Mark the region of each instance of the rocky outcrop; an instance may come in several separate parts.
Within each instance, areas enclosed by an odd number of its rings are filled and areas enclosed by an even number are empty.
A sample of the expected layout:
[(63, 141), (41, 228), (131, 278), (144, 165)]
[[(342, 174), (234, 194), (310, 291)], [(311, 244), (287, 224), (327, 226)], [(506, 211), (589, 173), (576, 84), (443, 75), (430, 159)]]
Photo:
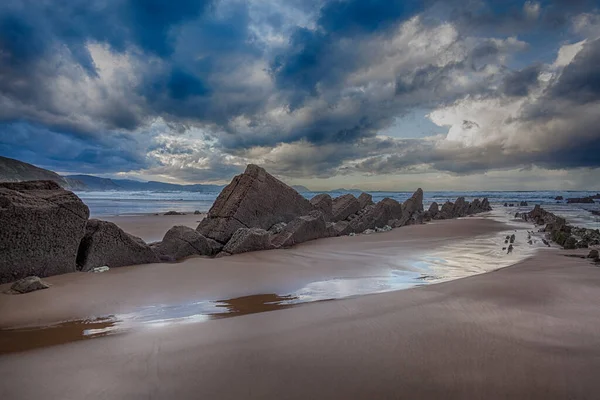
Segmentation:
[(217, 242), (211, 239), (205, 237), (193, 229), (186, 226), (173, 226), (165, 235), (162, 241), (151, 246), (154, 251), (162, 261), (176, 261), (190, 256), (197, 255), (211, 256), (215, 255), (221, 250), (223, 246)]
[(76, 195), (61, 188), (55, 181), (31, 181), (15, 183), (0, 183), (0, 283), (10, 282), (33, 275), (43, 277), (76, 271), (76, 257), (80, 241), (84, 235), (86, 222), (89, 215), (89, 209)]
[(359, 203), (361, 209), (363, 209), (368, 206), (373, 205), (374, 205), (374, 203), (372, 199), (372, 195), (362, 192), (357, 199)]
[(286, 247), (312, 240), (327, 237), (331, 235), (322, 212), (318, 211), (314, 211), (309, 214), (310, 215), (298, 217), (288, 224), (286, 226), (283, 230), (273, 238), (271, 242), (272, 246), (277, 248), (282, 247)]
[(399, 221), (394, 222), (392, 226), (395, 227), (401, 227), (406, 225), (410, 225), (423, 223), (423, 192), (420, 187), (412, 196), (403, 203), (402, 208), (402, 215)]
[(577, 198), (568, 198), (567, 201), (568, 204), (578, 203), (587, 204), (593, 204), (594, 202), (594, 197), (592, 196), (587, 196), (589, 197)]
[(159, 262), (159, 258), (147, 244), (142, 239), (126, 233), (113, 223), (94, 219), (90, 219), (86, 225), (85, 234), (79, 246), (79, 250), (77, 256), (77, 261), (78, 269), (82, 271), (89, 271), (96, 267), (107, 266), (111, 268), (118, 267)]
[(31, 276), (19, 280), (12, 284), (10, 288), (10, 293), (17, 294), (23, 294), (35, 291), (49, 288), (51, 285), (43, 281), (37, 276)]
[(201, 222), (197, 229), (204, 236), (215, 240), (221, 243), (227, 243), (240, 228), (260, 228), (265, 230), (280, 222), (288, 222), (301, 215), (306, 215), (315, 209), (310, 202), (289, 186), (280, 181), (268, 173), (262, 168), (255, 165), (248, 165), (244, 173), (235, 177), (221, 192), (205, 218)]
[(392, 227), (395, 221), (399, 221), (402, 217), (402, 205), (394, 199), (389, 198), (385, 198), (374, 205), (366, 207), (363, 212), (356, 218), (350, 221), (350, 227), (352, 232), (357, 233), (363, 232), (368, 229), (380, 228), (386, 225), (391, 225)]
[(333, 200), (329, 194), (319, 194), (311, 199), (310, 202), (316, 210), (321, 211), (324, 217), (327, 221), (331, 220), (333, 213)]
[(554, 200), (559, 201), (564, 200), (564, 197), (562, 196), (556, 196)]
[(433, 202), (430, 206), (428, 210), (428, 214), (431, 219), (435, 219), (439, 213), (440, 212), (438, 203), (437, 202)]
[(332, 216), (331, 220), (335, 222), (347, 219), (350, 216), (357, 213), (361, 210), (360, 204), (356, 198), (351, 194), (346, 194), (333, 199), (332, 210)]
[(169, 211), (164, 214), (166, 216), (174, 216), (185, 215), (185, 213), (174, 211)]
[(271, 240), (271, 236), (269, 232), (260, 228), (239, 228), (233, 235), (227, 244), (223, 247), (223, 252), (233, 255), (247, 252), (272, 249)]

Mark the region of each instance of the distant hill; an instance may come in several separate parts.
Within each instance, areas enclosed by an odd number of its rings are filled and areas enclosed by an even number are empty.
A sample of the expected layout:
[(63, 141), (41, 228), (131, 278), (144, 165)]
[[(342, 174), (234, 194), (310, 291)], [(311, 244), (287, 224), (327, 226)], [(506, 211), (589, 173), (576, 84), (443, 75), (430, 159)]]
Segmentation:
[(0, 156), (0, 181), (7, 182), (14, 182), (32, 180), (49, 180), (54, 181), (64, 187), (69, 186), (66, 180), (55, 172), (40, 168), (30, 164), (14, 159), (3, 157)]
[(292, 188), (299, 192), (311, 192), (311, 190), (305, 187), (306, 186), (298, 185), (292, 185)]
[(64, 177), (70, 182), (80, 182), (84, 184), (84, 188), (74, 190), (101, 191), (113, 190), (120, 191), (179, 191), (202, 192), (220, 192), (224, 186), (220, 185), (204, 184), (181, 185), (154, 181), (141, 181), (125, 179), (113, 179), (96, 177), (91, 175), (69, 175)]

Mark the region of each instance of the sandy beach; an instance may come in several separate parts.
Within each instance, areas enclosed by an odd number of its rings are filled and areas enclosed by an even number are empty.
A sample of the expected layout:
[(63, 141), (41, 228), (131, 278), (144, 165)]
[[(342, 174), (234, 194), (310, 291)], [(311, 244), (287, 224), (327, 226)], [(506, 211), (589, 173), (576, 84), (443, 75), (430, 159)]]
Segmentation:
[[(491, 398), (588, 399), (600, 389), (595, 373), (600, 367), (599, 332), (600, 269), (586, 260), (565, 256), (565, 251), (545, 248), (513, 266), (493, 272), (422, 287), (332, 301), (320, 301), (272, 311), (193, 323), (156, 323), (101, 338), (75, 341), (22, 352), (0, 355), (1, 392), (11, 399), (266, 398), (448, 398)], [(458, 251), (478, 237), (496, 237), (515, 227), (484, 218), (468, 218), (406, 227), (385, 233), (316, 240), (289, 249), (250, 253), (221, 259), (192, 258), (178, 264), (160, 264), (118, 268), (102, 274), (75, 273), (47, 278), (53, 288), (21, 296), (0, 295), (0, 347), (6, 348), (15, 337), (4, 329), (131, 312), (141, 307), (206, 299), (223, 299), (252, 295), (285, 294), (312, 282), (345, 277), (360, 280), (391, 270), (410, 270), (412, 262), (420, 255), (456, 247)], [(142, 225), (158, 232), (173, 222), (163, 216), (122, 227), (143, 230)]]

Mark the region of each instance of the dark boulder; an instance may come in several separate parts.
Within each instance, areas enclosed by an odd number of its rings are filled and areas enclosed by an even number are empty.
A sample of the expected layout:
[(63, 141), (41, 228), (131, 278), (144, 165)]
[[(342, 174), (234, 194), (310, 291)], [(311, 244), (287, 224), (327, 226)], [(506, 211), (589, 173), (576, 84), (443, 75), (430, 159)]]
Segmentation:
[(556, 195), (555, 200), (560, 201), (560, 200), (564, 200), (564, 197), (562, 196), (557, 196)]
[(469, 203), (465, 201), (465, 197), (459, 197), (454, 204), (452, 212), (452, 218), (455, 218), (464, 217), (468, 215), (469, 207)]
[(361, 210), (370, 205), (373, 205), (374, 203), (372, 199), (372, 195), (363, 192), (359, 195), (358, 200)]
[(521, 201), (520, 204), (521, 208), (522, 207), (528, 206), (528, 203), (525, 201)]
[(166, 216), (174, 216), (185, 215), (185, 213), (174, 211), (169, 211), (164, 214)]
[(389, 198), (385, 198), (375, 205), (367, 206), (364, 210), (364, 212), (350, 222), (351, 231), (355, 233), (359, 233), (368, 229), (372, 229), (384, 227), (386, 225), (392, 226), (391, 221), (399, 221), (402, 217), (402, 205), (394, 199)]
[(197, 229), (203, 236), (208, 237), (222, 243), (227, 243), (232, 236), (241, 228), (260, 228), (265, 230), (280, 222), (288, 222), (301, 215), (306, 215), (315, 209), (310, 202), (292, 188), (266, 172), (263, 168), (250, 164), (243, 174), (236, 176), (221, 192), (205, 218), (201, 222)]
[(565, 248), (563, 249), (576, 249), (577, 247), (577, 240), (575, 237), (571, 236), (569, 236), (564, 243), (563, 247)]
[(439, 213), (440, 212), (438, 203), (437, 202), (433, 202), (430, 206), (428, 210), (428, 212), (431, 218), (433, 219), (437, 218), (436, 217)]
[(89, 216), (89, 209), (76, 195), (63, 189), (54, 181), (32, 181), (15, 183), (0, 183), (0, 283), (6, 283), (30, 276), (44, 277), (76, 271), (76, 260), (79, 244), (84, 235), (86, 222)]
[(420, 187), (412, 196), (403, 203), (402, 208), (402, 215), (399, 221), (394, 221), (393, 227), (399, 227), (407, 225), (419, 224), (423, 222), (423, 192)]
[(223, 252), (231, 254), (238, 254), (247, 252), (272, 249), (271, 240), (271, 234), (266, 230), (259, 228), (239, 228), (233, 235), (227, 244), (223, 247)]
[(12, 284), (10, 289), (10, 293), (21, 294), (27, 293), (35, 291), (49, 288), (51, 285), (43, 281), (37, 276), (31, 276), (19, 280)]
[(587, 256), (587, 258), (594, 259), (598, 259), (600, 257), (599, 252), (598, 250), (594, 249), (595, 250), (591, 250)]
[(316, 210), (323, 212), (324, 217), (327, 221), (331, 220), (333, 212), (332, 210), (333, 200), (329, 194), (319, 194), (312, 198), (310, 202)]
[(222, 245), (215, 241), (205, 237), (193, 229), (186, 226), (174, 226), (166, 233), (162, 241), (151, 247), (161, 260), (179, 260), (194, 255), (212, 256), (218, 253), (221, 249)]
[(357, 199), (351, 194), (346, 194), (333, 199), (332, 210), (332, 216), (331, 220), (335, 222), (347, 219), (351, 215), (355, 214), (359, 212), (361, 208), (359, 203)]
[(316, 239), (328, 237), (330, 236), (330, 232), (328, 228), (322, 212), (318, 211), (314, 211), (309, 214), (310, 215), (298, 217), (292, 221), (278, 234), (272, 239), (271, 243), (275, 248), (284, 247), (289, 247), (297, 244)]
[(86, 226), (86, 232), (80, 244), (77, 259), (78, 269), (85, 272), (97, 267), (106, 266), (111, 268), (142, 264), (154, 263), (159, 262), (159, 258), (147, 244), (140, 238), (129, 234), (125, 232), (112, 222), (103, 221), (95, 219), (90, 219)]

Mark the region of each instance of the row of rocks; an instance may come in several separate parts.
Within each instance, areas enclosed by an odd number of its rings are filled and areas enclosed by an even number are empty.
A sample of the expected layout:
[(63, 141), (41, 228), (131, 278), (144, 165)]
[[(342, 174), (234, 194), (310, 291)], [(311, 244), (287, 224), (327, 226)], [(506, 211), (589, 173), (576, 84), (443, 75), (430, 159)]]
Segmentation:
[(532, 222), (536, 225), (544, 226), (539, 230), (545, 232), (548, 239), (553, 241), (566, 249), (587, 248), (590, 246), (600, 245), (600, 230), (576, 227), (567, 224), (565, 219), (545, 210), (541, 206), (536, 205), (533, 210), (525, 213), (516, 213), (514, 217)]
[(571, 204), (576, 203), (590, 204), (594, 204), (595, 203), (594, 199), (600, 199), (600, 193), (598, 194), (584, 197), (576, 198), (569, 198), (567, 199), (567, 203)]

